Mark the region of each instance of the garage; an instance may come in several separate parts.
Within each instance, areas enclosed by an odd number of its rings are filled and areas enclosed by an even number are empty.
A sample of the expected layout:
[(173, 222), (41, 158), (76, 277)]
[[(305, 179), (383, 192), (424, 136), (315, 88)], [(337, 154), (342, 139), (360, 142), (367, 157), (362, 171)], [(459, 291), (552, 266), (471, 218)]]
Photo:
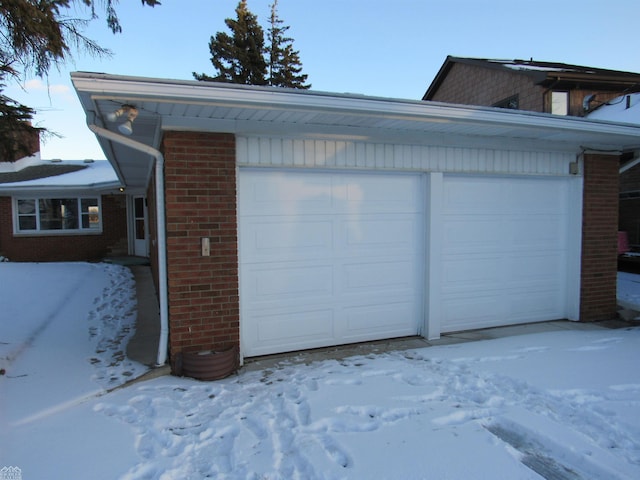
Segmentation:
[[(128, 195), (146, 195), (150, 200), (150, 262), (159, 293), (161, 337), (158, 343), (158, 364), (177, 361), (181, 352), (238, 351), (240, 358), (317, 347), (418, 334), (433, 340), (445, 332), (562, 318), (592, 322), (616, 317), (617, 206), (620, 152), (637, 150), (640, 127), (566, 116), (419, 101), (204, 82), (156, 79), (78, 72), (71, 77), (90, 125)], [(109, 120), (120, 107), (134, 105), (138, 112), (131, 136), (121, 135), (118, 124)]]
[(427, 333), (431, 339), (447, 332), (567, 318), (571, 317), (570, 273), (575, 255), (571, 255), (571, 180), (566, 177), (413, 174), (241, 168), (239, 184), (240, 286), (243, 350), (250, 356)]
[(570, 240), (569, 229), (570, 182), (567, 178), (515, 177), (491, 177), (456, 175), (445, 175), (443, 180), (442, 217), (442, 255), (433, 261), (441, 261), (442, 281), (440, 286), (441, 316), (441, 332), (446, 332), (513, 324), (568, 318), (568, 273), (571, 257), (568, 253)]
[(242, 348), (246, 356), (258, 355), (418, 334), (423, 314), (424, 247), (424, 198), (421, 175), (409, 174), (303, 171), (271, 169), (241, 169), (239, 177), (239, 240), (241, 313), (243, 320), (241, 331)]

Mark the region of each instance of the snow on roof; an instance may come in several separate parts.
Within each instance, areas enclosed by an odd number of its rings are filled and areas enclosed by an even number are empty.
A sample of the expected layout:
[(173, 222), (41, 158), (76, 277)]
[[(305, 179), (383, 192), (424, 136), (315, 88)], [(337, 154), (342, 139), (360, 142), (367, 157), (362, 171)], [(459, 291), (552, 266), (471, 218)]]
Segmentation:
[(620, 123), (640, 124), (640, 93), (634, 93), (621, 96), (607, 102), (588, 114), (587, 118), (594, 120), (599, 120), (612, 121)]
[(33, 163), (17, 171), (0, 173), (0, 189), (13, 188), (11, 189), (37, 187), (60, 188), (81, 188), (117, 185), (119, 182), (115, 172), (107, 160), (42, 160)]
[(488, 60), (488, 62), (500, 64), (505, 67), (516, 70), (521, 70), (559, 72), (570, 72), (591, 73), (595, 73), (597, 70), (590, 67), (578, 66), (553, 62), (541, 62), (530, 60), (531, 61), (515, 60)]
[[(584, 70), (580, 70), (568, 68), (550, 66), (534, 65), (521, 64), (509, 63), (505, 62), (502, 66), (515, 70), (540, 71), (545, 72), (565, 72), (569, 71), (574, 72), (584, 72)], [(493, 63), (499, 63), (498, 61)]]

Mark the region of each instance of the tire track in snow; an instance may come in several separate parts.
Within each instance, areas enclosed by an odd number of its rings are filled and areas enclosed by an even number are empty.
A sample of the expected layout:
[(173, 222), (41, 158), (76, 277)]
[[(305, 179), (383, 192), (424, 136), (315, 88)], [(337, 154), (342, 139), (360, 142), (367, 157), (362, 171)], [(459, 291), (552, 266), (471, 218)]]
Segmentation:
[[(487, 425), (495, 425), (501, 415), (509, 407), (520, 407), (533, 414), (549, 418), (558, 424), (586, 436), (596, 445), (604, 451), (618, 455), (631, 465), (640, 465), (640, 430), (621, 424), (601, 406), (603, 401), (616, 399), (616, 392), (604, 397), (592, 395), (590, 399), (588, 393), (583, 391), (545, 391), (532, 386), (525, 382), (505, 376), (477, 371), (473, 369), (473, 363), (483, 360), (470, 358), (454, 361), (444, 361), (410, 352), (411, 358), (423, 360), (425, 370), (440, 377), (439, 383), (445, 384), (440, 401), (444, 403), (449, 402), (458, 410), (446, 416), (432, 420), (439, 425), (449, 425), (474, 421)], [(558, 447), (557, 455), (564, 456), (570, 447)]]
[(48, 314), (37, 326), (34, 330), (32, 330), (26, 340), (8, 353), (4, 358), (7, 367), (11, 366), (14, 361), (28, 349), (31, 347), (36, 340), (52, 323), (63, 309), (67, 306), (70, 301), (77, 293), (81, 285), (85, 284), (87, 280), (92, 274), (92, 270), (86, 270), (84, 275), (77, 279), (75, 283), (70, 286), (64, 296), (62, 296), (54, 308), (48, 310)]

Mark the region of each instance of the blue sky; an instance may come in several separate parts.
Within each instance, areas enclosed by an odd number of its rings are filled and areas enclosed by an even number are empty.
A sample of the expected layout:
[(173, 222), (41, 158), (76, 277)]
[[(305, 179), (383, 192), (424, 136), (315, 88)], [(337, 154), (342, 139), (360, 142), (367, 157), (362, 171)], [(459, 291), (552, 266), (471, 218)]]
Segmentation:
[[(635, 0), (441, 0), (279, 0), (279, 14), (294, 41), (313, 90), (420, 100), (447, 55), (503, 59), (530, 58), (627, 71), (640, 72), (640, 59), (637, 49), (640, 2)], [(68, 159), (105, 158), (96, 140), (86, 127), (85, 118), (69, 79), (71, 71), (88, 71), (124, 75), (191, 80), (193, 71), (214, 74), (207, 42), (218, 31), (228, 31), (223, 19), (235, 17), (236, 0), (162, 0), (162, 5), (156, 8), (142, 7), (139, 0), (124, 0), (117, 6), (124, 33), (114, 36), (107, 28), (103, 17), (93, 22), (85, 33), (115, 54), (110, 58), (96, 59), (81, 54), (59, 71), (52, 71), (47, 81), (28, 76), (21, 87), (10, 83), (4, 92), (39, 111), (34, 123), (62, 135), (44, 140), (41, 151), (42, 157)], [(248, 0), (248, 5), (266, 31), (271, 0)]]

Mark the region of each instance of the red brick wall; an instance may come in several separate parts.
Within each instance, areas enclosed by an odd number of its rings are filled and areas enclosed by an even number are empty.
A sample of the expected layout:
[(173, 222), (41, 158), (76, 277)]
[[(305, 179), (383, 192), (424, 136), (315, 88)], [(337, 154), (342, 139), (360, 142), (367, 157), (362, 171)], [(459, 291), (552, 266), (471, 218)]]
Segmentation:
[(51, 261), (88, 261), (99, 260), (112, 254), (121, 255), (127, 253), (127, 230), (126, 199), (125, 195), (102, 195), (102, 212), (103, 230), (102, 234), (88, 235), (14, 236), (13, 231), (12, 208), (12, 197), (0, 197), (0, 254), (12, 261), (44, 262)]
[(543, 102), (543, 87), (535, 86), (529, 77), (520, 74), (505, 72), (500, 70), (455, 63), (452, 67), (444, 81), (433, 97), (434, 101), (448, 102), (469, 105), (477, 105), (490, 106), (515, 94), (519, 94), (519, 109), (533, 111), (542, 112), (544, 107)]
[[(454, 63), (445, 78), (431, 100), (469, 105), (490, 106), (517, 94), (519, 99), (519, 109), (537, 112), (551, 112), (551, 90), (534, 84), (534, 80), (530, 77), (519, 73), (458, 63)], [(588, 90), (574, 88), (569, 93), (569, 114), (575, 116), (583, 116), (585, 112), (582, 105), (585, 97), (591, 94), (597, 94), (591, 105), (592, 108), (622, 94), (620, 91)]]
[[(163, 150), (165, 161), (165, 174), (168, 281), (170, 335), (170, 352), (173, 361), (180, 351), (220, 350), (239, 343), (239, 315), (236, 198), (235, 136), (228, 134), (176, 132), (167, 132), (163, 139)], [(211, 240), (211, 256), (201, 256), (201, 240), (204, 236)]]
[(584, 164), (584, 174), (582, 254), (580, 321), (593, 321), (615, 318), (617, 305), (616, 298), (617, 264), (618, 195), (618, 158), (614, 156), (598, 155), (585, 155)]

